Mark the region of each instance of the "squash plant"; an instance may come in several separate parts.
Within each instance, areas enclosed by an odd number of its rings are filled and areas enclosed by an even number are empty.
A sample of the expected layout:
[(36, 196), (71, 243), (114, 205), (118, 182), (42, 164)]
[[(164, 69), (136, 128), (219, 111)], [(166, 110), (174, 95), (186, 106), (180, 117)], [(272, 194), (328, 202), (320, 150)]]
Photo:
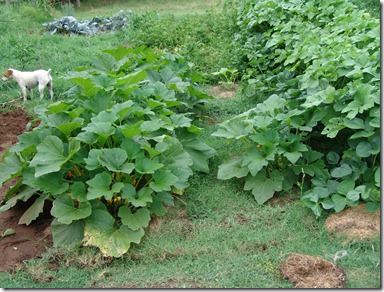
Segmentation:
[(5, 153), (0, 168), (0, 185), (17, 177), (17, 183), (11, 187), (2, 202), (1, 213), (11, 208), (19, 201), (32, 201), (31, 205), (19, 220), (20, 224), (29, 224), (38, 217), (47, 201), (52, 201), (51, 213), (54, 218), (51, 226), (55, 246), (66, 245), (81, 242), (85, 245), (97, 246), (105, 255), (119, 257), (126, 253), (132, 244), (140, 242), (153, 215), (161, 216), (166, 213), (165, 205), (173, 205), (173, 194), (180, 194), (189, 186), (188, 180), (194, 171), (208, 172), (208, 160), (216, 151), (201, 141), (202, 130), (193, 124), (193, 109), (209, 97), (199, 90), (194, 83), (201, 80), (200, 76), (194, 74), (190, 66), (182, 57), (161, 53), (142, 47), (134, 49), (119, 47), (112, 50), (107, 50), (95, 58), (91, 69), (81, 69), (66, 76), (76, 84), (67, 93), (68, 98), (54, 103), (46, 108), (36, 108), (38, 126), (20, 135), (19, 142)]
[(312, 0), (308, 1), (248, 0), (237, 2), (228, 0), (226, 4), (237, 3), (235, 13), (239, 32), (232, 45), (237, 66), (243, 70), (243, 93), (259, 102), (256, 107), (223, 123), (214, 135), (219, 137), (244, 140), (248, 150), (242, 155), (220, 166), (218, 176), (221, 180), (233, 177), (245, 178), (245, 190), (251, 190), (258, 202), (263, 203), (281, 190), (289, 191), (294, 185), (299, 185), (302, 204), (310, 208), (318, 217), (326, 210), (340, 211), (363, 200), (370, 211), (380, 207), (380, 56), (380, 22), (347, 1)]

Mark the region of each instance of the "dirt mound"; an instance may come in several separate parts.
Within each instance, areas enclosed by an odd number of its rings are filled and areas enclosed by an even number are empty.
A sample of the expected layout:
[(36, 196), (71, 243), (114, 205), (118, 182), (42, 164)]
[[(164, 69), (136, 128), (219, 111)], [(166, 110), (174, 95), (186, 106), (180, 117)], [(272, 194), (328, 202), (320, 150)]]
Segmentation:
[(339, 267), (331, 262), (325, 260), (320, 257), (300, 254), (295, 253), (288, 257), (280, 266), (280, 270), (285, 279), (294, 284), (296, 288), (343, 288), (346, 283), (346, 277), (344, 271)]
[(359, 205), (344, 210), (338, 213), (335, 213), (331, 215), (326, 219), (325, 224), (326, 229), (331, 233), (336, 235), (339, 234), (345, 236), (347, 240), (351, 240), (355, 239), (360, 240), (369, 239), (380, 235), (380, 210), (373, 212), (367, 212), (365, 204), (359, 204)]
[[(52, 239), (49, 227), (51, 220), (48, 212), (42, 215), (28, 226), (18, 224), (19, 219), (28, 207), (28, 203), (19, 204), (10, 210), (0, 214), (0, 231), (3, 232), (11, 227), (16, 234), (0, 237), (0, 254), (2, 255), (0, 261), (0, 271), (4, 271), (16, 267), (21, 264), (23, 260), (27, 260), (37, 257), (44, 252), (47, 245), (51, 245)], [(11, 112), (0, 112), (0, 155), (2, 155), (7, 148), (17, 143), (17, 136), (23, 133), (27, 124), (32, 118), (22, 110), (19, 109)], [(16, 182), (12, 181), (0, 188), (0, 199), (2, 199), (10, 186)]]

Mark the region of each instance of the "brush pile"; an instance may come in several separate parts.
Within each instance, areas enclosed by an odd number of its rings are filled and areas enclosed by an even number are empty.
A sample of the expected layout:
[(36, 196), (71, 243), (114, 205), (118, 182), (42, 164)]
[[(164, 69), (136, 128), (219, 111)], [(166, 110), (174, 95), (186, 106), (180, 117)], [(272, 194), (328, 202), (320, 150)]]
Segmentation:
[(123, 29), (128, 26), (128, 20), (134, 13), (130, 10), (121, 10), (112, 17), (108, 17), (104, 18), (95, 17), (91, 20), (78, 21), (75, 17), (71, 16), (66, 16), (60, 19), (56, 20), (56, 18), (53, 22), (43, 23), (46, 28), (47, 34), (57, 34), (55, 33), (74, 35), (72, 34), (85, 35), (93, 35), (105, 32), (115, 31)]

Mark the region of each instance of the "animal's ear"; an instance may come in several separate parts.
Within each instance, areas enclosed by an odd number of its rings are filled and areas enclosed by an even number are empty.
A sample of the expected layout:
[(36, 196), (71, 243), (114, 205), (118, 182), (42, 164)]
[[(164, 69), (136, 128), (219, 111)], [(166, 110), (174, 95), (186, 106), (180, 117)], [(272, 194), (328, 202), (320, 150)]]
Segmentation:
[(9, 69), (5, 72), (4, 76), (7, 77), (11, 76), (13, 74), (13, 70)]

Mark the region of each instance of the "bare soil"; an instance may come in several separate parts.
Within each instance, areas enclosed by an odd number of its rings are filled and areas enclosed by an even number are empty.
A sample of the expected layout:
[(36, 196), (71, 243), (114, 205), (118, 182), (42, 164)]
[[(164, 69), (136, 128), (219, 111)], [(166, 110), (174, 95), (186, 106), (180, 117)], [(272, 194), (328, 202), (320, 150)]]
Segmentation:
[[(52, 244), (52, 239), (49, 227), (52, 219), (48, 212), (44, 212), (40, 217), (28, 226), (18, 224), (19, 219), (30, 204), (26, 203), (18, 204), (12, 209), (0, 214), (0, 231), (1, 233), (10, 228), (16, 232), (12, 235), (0, 237), (0, 267), (0, 271), (12, 269), (22, 265), (23, 261), (38, 257), (46, 250), (45, 247)], [(24, 132), (28, 123), (32, 118), (21, 109), (10, 112), (0, 112), (0, 155), (2, 156), (6, 149), (18, 142), (17, 136)], [(0, 199), (2, 200), (7, 191), (16, 181), (11, 181), (0, 188)]]

